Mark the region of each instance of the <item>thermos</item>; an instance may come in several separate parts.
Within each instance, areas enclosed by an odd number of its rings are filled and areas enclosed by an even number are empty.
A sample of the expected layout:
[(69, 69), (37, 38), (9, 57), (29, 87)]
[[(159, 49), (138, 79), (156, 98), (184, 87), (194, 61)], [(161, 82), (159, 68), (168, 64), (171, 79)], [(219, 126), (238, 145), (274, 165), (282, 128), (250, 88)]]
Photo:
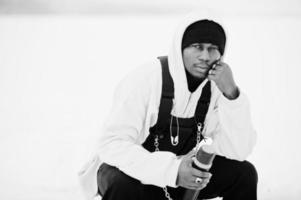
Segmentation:
[[(201, 146), (196, 155), (196, 156), (192, 158), (193, 160), (192, 166), (197, 169), (201, 170), (202, 171), (209, 171), (210, 167), (211, 168), (213, 160), (215, 156), (215, 154), (214, 154), (211, 146), (207, 145), (202, 145), (204, 146)], [(196, 200), (200, 191), (201, 190), (193, 190), (187, 189), (183, 197), (183, 200)]]

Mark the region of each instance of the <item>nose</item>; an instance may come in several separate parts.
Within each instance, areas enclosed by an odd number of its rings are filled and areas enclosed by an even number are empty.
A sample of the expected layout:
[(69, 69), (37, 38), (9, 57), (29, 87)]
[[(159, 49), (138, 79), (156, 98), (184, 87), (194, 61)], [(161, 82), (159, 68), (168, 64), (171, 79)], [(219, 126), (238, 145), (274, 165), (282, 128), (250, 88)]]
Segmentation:
[(206, 62), (210, 60), (210, 56), (208, 50), (204, 49), (205, 50), (200, 51), (198, 57), (198, 59), (204, 62)]

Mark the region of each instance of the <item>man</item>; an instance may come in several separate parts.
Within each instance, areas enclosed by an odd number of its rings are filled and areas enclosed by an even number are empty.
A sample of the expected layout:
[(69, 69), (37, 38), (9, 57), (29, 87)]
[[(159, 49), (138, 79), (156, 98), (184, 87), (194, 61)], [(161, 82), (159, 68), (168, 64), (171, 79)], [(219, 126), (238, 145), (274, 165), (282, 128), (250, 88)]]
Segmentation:
[[(196, 16), (190, 16), (181, 23), (174, 37), (171, 50), (167, 57), (162, 57), (140, 68), (122, 81), (115, 93), (112, 110), (104, 125), (103, 133), (99, 141), (96, 159), (80, 174), (89, 178), (95, 182), (90, 184), (84, 179), (86, 189), (101, 195), (103, 200), (114, 200), (129, 199), (134, 200), (157, 199), (182, 199), (186, 189), (200, 190), (199, 199), (206, 198), (223, 197), (224, 200), (253, 200), (257, 199), (257, 173), (253, 165), (245, 160), (251, 152), (256, 140), (256, 134), (252, 126), (247, 97), (235, 83), (230, 66), (223, 59), (226, 41), (226, 35), (222, 25), (210, 19), (202, 19)], [(209, 172), (203, 172), (192, 167), (192, 158), (195, 154), (194, 147), (199, 144), (204, 137), (211, 138), (214, 151), (216, 156)]]

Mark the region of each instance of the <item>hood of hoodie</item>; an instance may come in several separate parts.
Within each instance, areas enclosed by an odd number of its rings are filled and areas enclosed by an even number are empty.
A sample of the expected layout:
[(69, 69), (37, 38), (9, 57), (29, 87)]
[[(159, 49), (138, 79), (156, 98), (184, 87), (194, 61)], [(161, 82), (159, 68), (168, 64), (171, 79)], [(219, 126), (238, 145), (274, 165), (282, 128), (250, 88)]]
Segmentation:
[[(196, 104), (199, 98), (202, 91), (203, 86), (207, 83), (208, 79), (204, 80), (192, 94), (188, 88), (187, 78), (185, 72), (185, 68), (183, 62), (182, 52), (181, 48), (183, 35), (187, 27), (193, 23), (205, 19), (212, 20), (220, 24), (224, 29), (226, 33), (225, 27), (219, 18), (209, 13), (199, 12), (195, 12), (188, 15), (181, 21), (177, 27), (174, 35), (172, 41), (168, 57), (169, 66), (171, 75), (173, 77), (175, 92), (175, 98), (174, 98), (172, 114), (179, 117), (192, 117), (195, 113), (191, 111), (191, 109), (195, 110)], [(213, 82), (212, 87), (215, 87), (215, 84)], [(225, 52), (226, 50), (227, 43), (226, 41)]]

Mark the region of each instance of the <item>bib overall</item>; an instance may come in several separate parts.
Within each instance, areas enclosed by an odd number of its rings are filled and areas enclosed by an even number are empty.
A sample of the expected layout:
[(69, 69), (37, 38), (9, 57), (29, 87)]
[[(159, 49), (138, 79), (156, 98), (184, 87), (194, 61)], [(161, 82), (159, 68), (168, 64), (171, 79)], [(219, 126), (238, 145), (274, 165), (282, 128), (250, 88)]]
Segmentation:
[[(198, 140), (203, 139), (203, 136), (197, 134), (198, 128), (202, 129), (203, 125), (209, 106), (211, 94), (211, 88), (209, 80), (204, 87), (200, 98), (197, 105), (194, 117), (190, 118), (181, 118), (171, 115), (174, 95), (174, 87), (172, 78), (169, 71), (167, 57), (159, 57), (162, 69), (162, 92), (157, 123), (149, 129), (150, 133), (148, 137), (142, 146), (149, 151), (153, 152), (157, 150), (174, 152), (177, 155), (185, 155), (194, 148)], [(216, 156), (210, 171), (213, 175), (208, 186), (201, 191), (199, 197), (206, 198), (213, 198), (219, 196), (224, 196), (224, 200), (231, 199), (248, 199), (256, 200), (256, 194), (257, 174), (253, 165), (246, 161), (242, 162), (227, 159), (220, 156)], [(97, 176), (99, 192), (104, 200), (119, 200), (123, 199), (136, 200), (167, 200), (163, 188), (152, 185), (143, 185), (137, 180), (128, 176), (118, 169), (105, 163), (100, 166)], [(185, 189), (181, 187), (176, 188), (166, 187), (173, 200), (181, 200), (184, 193)], [(248, 198), (234, 194), (236, 190), (242, 191), (240, 184), (244, 183), (247, 178), (254, 184), (249, 184), (248, 189), (243, 190), (248, 196)], [(247, 176), (242, 176), (246, 170), (250, 172)]]

